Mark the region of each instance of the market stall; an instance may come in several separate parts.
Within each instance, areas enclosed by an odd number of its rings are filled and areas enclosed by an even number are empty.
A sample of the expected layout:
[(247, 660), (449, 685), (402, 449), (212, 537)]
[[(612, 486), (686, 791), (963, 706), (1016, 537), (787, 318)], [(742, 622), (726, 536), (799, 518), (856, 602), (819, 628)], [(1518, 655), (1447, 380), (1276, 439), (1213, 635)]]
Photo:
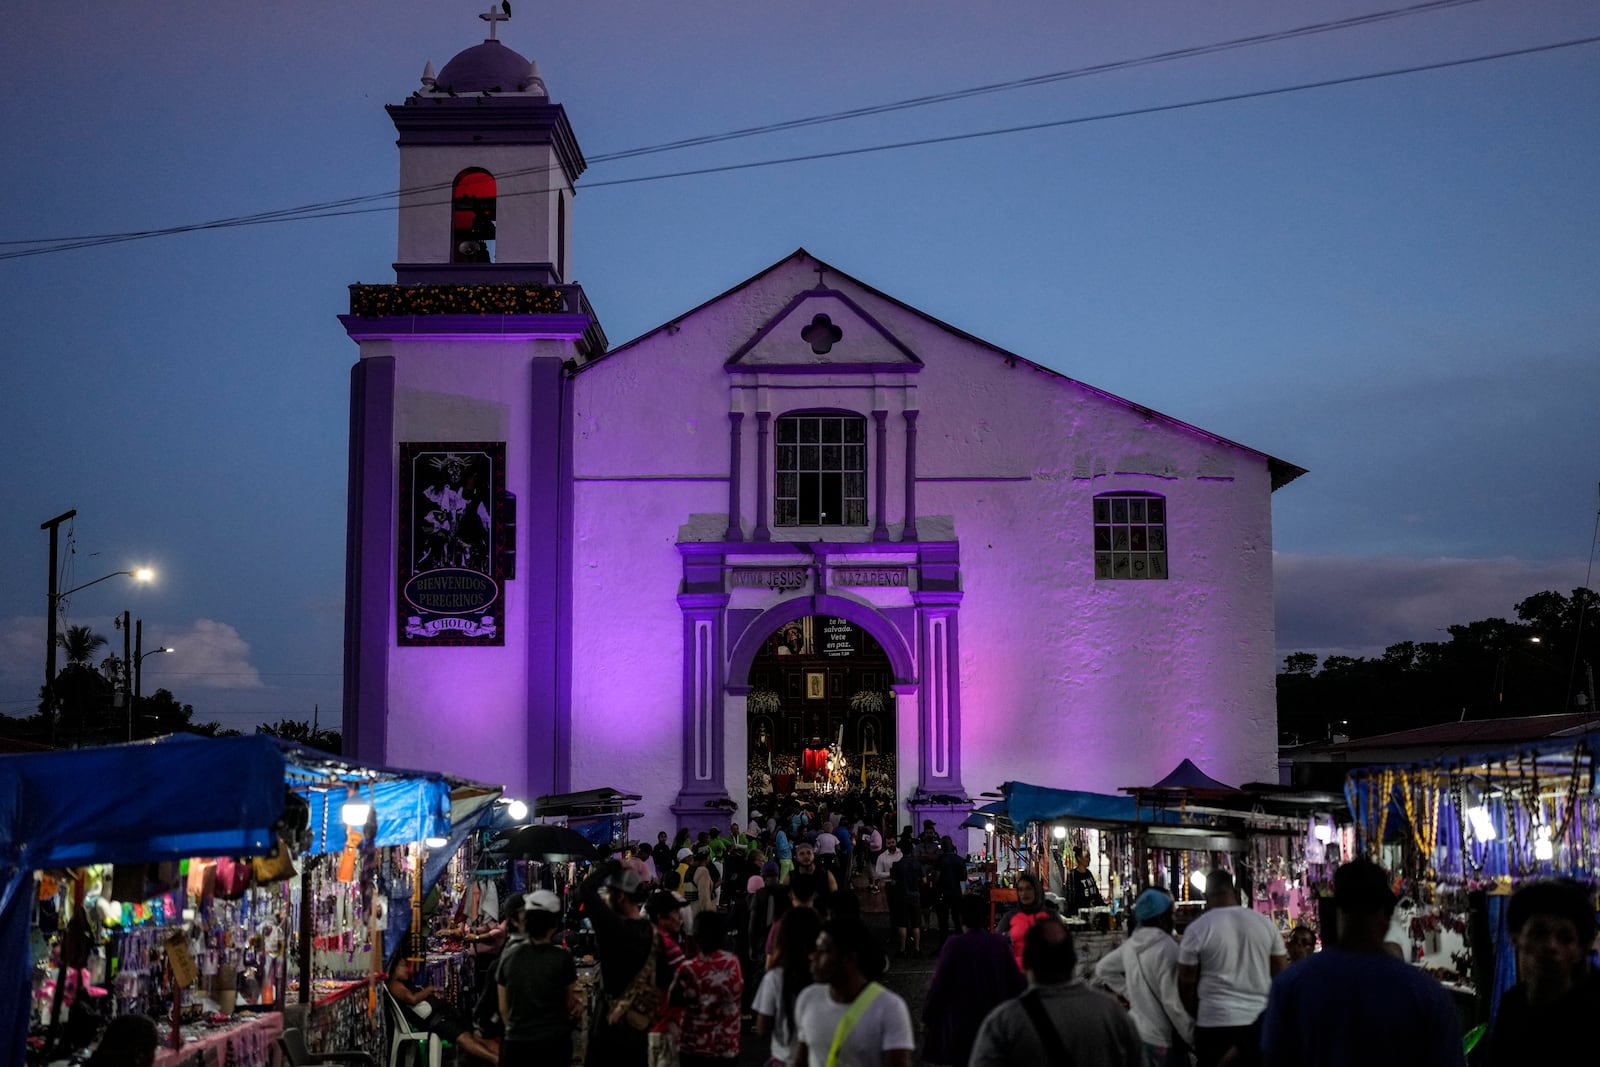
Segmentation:
[[(499, 790), (450, 782), (435, 774), (368, 767), (264, 736), (215, 739), (181, 735), (133, 745), (0, 757), (0, 1006), (0, 1044), (20, 1061), (32, 1021), (43, 1020), (52, 1044), (60, 1037), (61, 1002), (99, 978), (120, 1010), (162, 1014), (190, 1045), (216, 1040), (239, 1067), (249, 1067), (272, 1041), (262, 1039), (282, 1018), (261, 1022), (231, 1015), (245, 1004), (280, 1010), (291, 998), (311, 1005), (316, 991), (311, 975), (342, 955), (370, 976), (371, 946), (389, 932), (377, 871), (388, 850), (403, 846), (419, 857), (426, 839), (440, 852), (465, 829), (451, 820), (454, 792), (496, 796)], [(65, 918), (53, 950), (40, 937), (47, 903)], [(331, 882), (344, 886), (342, 894), (323, 892)], [(57, 987), (36, 999), (34, 986)]]
[(1403, 899), (1390, 935), (1412, 961), (1462, 994), (1476, 993), (1476, 1017), (1486, 1020), (1515, 979), (1514, 958), (1504, 920), (1505, 901), (1521, 882), (1543, 876), (1567, 876), (1592, 884), (1600, 875), (1600, 807), (1594, 759), (1600, 732), (1575, 730), (1571, 735), (1522, 745), (1512, 750), (1358, 769), (1346, 777), (1346, 799), (1355, 823), (1348, 837), (1350, 854), (1366, 854), (1396, 874)]
[(1151, 786), (1129, 788), (1115, 796), (1008, 781), (1000, 788), (1000, 799), (977, 810), (967, 824), (986, 830), (986, 869), (996, 912), (1014, 898), (1013, 879), (1022, 869), (1032, 872), (1062, 909), (1091, 956), (1100, 941), (1108, 948), (1119, 938), (1134, 897), (1146, 886), (1164, 886), (1175, 895), (1180, 928), (1204, 910), (1204, 873), (1217, 867), (1233, 872), (1247, 905), (1271, 917), (1285, 933), (1301, 922), (1317, 926), (1321, 891), (1338, 861), (1338, 795), (1264, 785), (1229, 786), (1207, 776), (1186, 759), (1172, 773)]

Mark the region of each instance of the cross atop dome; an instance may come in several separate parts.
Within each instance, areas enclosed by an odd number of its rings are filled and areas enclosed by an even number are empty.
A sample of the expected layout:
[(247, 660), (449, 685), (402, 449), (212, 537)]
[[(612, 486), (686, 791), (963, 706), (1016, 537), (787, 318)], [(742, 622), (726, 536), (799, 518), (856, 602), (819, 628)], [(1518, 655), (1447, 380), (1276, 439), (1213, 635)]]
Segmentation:
[(479, 18), (489, 24), (489, 35), (488, 40), (497, 40), (497, 24), (502, 21), (508, 21), (511, 17), (511, 12), (509, 0), (502, 0), (498, 10), (492, 7), (485, 12), (478, 15)]

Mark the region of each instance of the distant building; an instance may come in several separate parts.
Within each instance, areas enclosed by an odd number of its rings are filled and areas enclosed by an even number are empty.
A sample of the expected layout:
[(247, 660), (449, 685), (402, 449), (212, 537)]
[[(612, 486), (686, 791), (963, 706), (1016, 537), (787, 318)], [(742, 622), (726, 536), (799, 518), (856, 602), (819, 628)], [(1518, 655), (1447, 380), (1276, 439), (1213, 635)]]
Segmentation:
[(862, 775), (911, 817), (954, 827), (977, 794), (1009, 779), (1103, 791), (1152, 782), (1185, 756), (1229, 783), (1272, 778), (1276, 752), (1271, 494), (1302, 469), (1086, 385), (947, 325), (802, 250), (627, 344), (611, 348), (570, 272), (574, 185), (585, 164), (563, 107), (550, 101), (534, 65), (496, 40), (462, 51), (390, 115), (398, 131), (402, 194), (396, 286), (355, 287), (344, 325), (361, 352), (353, 371), (345, 736), (353, 756), (501, 782), (522, 796), (610, 785), (643, 794), (644, 829), (726, 823), (729, 802), (746, 818), (750, 789), (862, 788)]
[(1596, 717), (1586, 712), (1508, 717), (1443, 723), (1357, 738), (1337, 736), (1328, 741), (1285, 747), (1280, 752), (1279, 784), (1308, 788), (1342, 790), (1347, 773), (1361, 767), (1427, 762), (1449, 756), (1473, 756), (1507, 751), (1529, 743), (1580, 737), (1596, 729)]

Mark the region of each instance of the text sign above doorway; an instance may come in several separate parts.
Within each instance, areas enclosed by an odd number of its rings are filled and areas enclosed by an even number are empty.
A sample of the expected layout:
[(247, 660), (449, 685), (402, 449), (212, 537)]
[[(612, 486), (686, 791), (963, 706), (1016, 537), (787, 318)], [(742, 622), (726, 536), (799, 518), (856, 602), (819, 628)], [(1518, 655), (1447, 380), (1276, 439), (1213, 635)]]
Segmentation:
[(734, 567), (732, 571), (731, 582), (734, 587), (756, 587), (777, 590), (797, 590), (805, 587), (809, 581), (809, 569), (804, 567), (784, 568), (762, 567)]
[(825, 617), (822, 621), (821, 654), (826, 657), (848, 657), (855, 654), (859, 646), (856, 628), (847, 620), (834, 617)]
[(831, 572), (832, 584), (842, 587), (905, 587), (909, 585), (909, 567), (834, 567)]

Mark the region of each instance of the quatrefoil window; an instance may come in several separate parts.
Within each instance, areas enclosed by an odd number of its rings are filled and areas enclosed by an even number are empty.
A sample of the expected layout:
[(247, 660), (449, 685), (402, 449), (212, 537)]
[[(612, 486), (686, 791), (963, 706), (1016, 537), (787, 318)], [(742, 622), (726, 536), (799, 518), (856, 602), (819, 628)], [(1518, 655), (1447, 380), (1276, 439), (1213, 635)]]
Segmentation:
[(827, 354), (835, 344), (841, 340), (843, 333), (842, 329), (835, 325), (827, 314), (818, 314), (812, 320), (810, 324), (801, 330), (801, 338), (810, 345), (814, 354)]

